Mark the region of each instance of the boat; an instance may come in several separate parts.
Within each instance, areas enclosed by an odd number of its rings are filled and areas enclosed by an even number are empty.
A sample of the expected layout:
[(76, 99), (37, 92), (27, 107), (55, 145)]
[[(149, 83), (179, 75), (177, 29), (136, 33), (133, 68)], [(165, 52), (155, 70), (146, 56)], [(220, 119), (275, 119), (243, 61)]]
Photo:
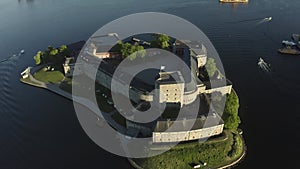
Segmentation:
[(289, 46), (287, 46), (287, 47), (279, 49), (278, 50), (279, 53), (283, 54), (296, 55), (300, 55), (300, 51), (296, 49), (294, 49)]
[(268, 17), (264, 19), (267, 21), (271, 21), (272, 19), (272, 17)]
[(291, 41), (285, 40), (283, 40), (282, 43), (283, 44), (290, 46), (295, 46), (296, 44), (296, 43)]
[(20, 54), (24, 54), (25, 52), (25, 50), (21, 50), (20, 53)]
[(259, 58), (258, 63), (259, 66), (264, 65), (264, 66), (269, 68), (270, 66), (271, 65), (267, 63), (261, 58)]
[(266, 63), (262, 58), (259, 58), (258, 62), (258, 66), (265, 71), (270, 72), (271, 71), (270, 64)]

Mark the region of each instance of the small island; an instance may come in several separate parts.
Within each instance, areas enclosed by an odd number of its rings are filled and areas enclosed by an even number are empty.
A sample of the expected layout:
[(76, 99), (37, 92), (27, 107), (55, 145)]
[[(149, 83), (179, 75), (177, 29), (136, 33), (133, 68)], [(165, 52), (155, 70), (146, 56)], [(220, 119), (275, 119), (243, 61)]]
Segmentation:
[[(74, 75), (95, 84), (96, 97), (100, 110), (108, 114), (106, 120), (113, 121), (114, 127), (132, 137), (152, 137), (155, 148), (162, 149), (170, 143), (179, 141), (180, 143), (166, 152), (157, 156), (140, 159), (128, 159), (135, 168), (173, 168), (226, 168), (235, 165), (245, 156), (246, 148), (241, 129), (238, 128), (241, 121), (238, 115), (239, 99), (237, 94), (232, 87), (232, 83), (224, 77), (217, 67), (214, 59), (208, 56), (205, 46), (196, 42), (188, 40), (178, 40), (163, 34), (147, 34), (130, 37), (124, 40), (120, 40), (108, 51), (103, 51), (94, 44), (90, 44), (91, 48), (82, 55), (78, 56), (85, 43), (83, 41), (55, 48), (50, 46), (44, 51), (39, 51), (34, 57), (36, 65), (25, 69), (21, 74), (20, 80), (24, 83), (34, 86), (44, 88), (72, 100), (72, 85), (78, 85), (84, 89), (91, 90), (90, 88), (73, 80)], [(138, 60), (142, 62), (148, 48), (159, 48), (174, 53), (190, 67), (196, 78), (196, 85), (191, 85), (190, 81), (182, 78), (180, 70), (166, 71), (163, 64), (160, 70), (152, 70), (149, 82), (139, 77), (146, 75), (142, 73), (136, 77), (130, 87), (131, 99), (133, 105), (138, 109), (148, 108), (150, 102), (156, 101), (168, 104), (161, 117), (149, 125), (138, 124), (124, 118), (116, 109), (112, 100), (110, 83), (114, 72), (123, 59)], [(177, 131), (165, 132), (175, 121), (180, 107), (189, 107), (197, 98), (201, 98), (200, 106), (196, 119), (189, 119), (188, 112), (186, 117), (179, 120), (183, 127)], [(96, 59), (100, 59), (106, 61), (99, 66), (92, 68), (97, 71), (97, 79), (94, 83), (84, 65)], [(214, 87), (210, 84), (212, 80), (216, 82), (224, 79), (227, 84)], [(196, 121), (191, 130), (186, 130), (184, 126), (191, 121)], [(206, 119), (212, 119), (217, 122), (209, 126), (204, 126)], [(81, 72), (74, 72), (74, 66), (80, 66)], [(82, 63), (75, 62), (78, 57), (81, 57)], [(162, 89), (155, 93), (149, 93), (154, 89)], [(176, 86), (172, 77), (177, 77)], [(160, 54), (153, 53), (153, 58)], [(225, 102), (225, 107), (218, 103)], [(214, 111), (209, 111), (212, 106)], [(125, 97), (121, 93), (119, 97)]]
[(248, 3), (249, 0), (218, 0), (222, 3)]
[(293, 41), (283, 40), (282, 42), (282, 46), (279, 50), (278, 48), (278, 52), (282, 54), (293, 55), (300, 55), (300, 35), (298, 34), (292, 34), (291, 39)]

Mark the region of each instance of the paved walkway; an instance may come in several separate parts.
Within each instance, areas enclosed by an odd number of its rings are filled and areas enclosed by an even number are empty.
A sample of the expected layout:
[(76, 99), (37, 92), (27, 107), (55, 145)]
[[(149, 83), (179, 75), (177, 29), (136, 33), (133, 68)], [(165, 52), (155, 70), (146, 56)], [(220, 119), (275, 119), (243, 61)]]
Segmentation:
[(33, 82), (40, 86), (41, 87), (47, 88), (45, 87), (47, 87), (46, 83), (36, 80), (32, 75), (33, 74), (29, 74), (29, 79)]

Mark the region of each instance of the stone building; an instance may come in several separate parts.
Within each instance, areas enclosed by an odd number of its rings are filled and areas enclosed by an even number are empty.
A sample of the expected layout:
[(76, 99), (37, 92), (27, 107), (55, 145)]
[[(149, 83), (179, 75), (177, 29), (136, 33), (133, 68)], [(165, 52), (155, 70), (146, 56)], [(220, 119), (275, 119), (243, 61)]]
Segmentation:
[(158, 89), (156, 94), (158, 98), (158, 102), (161, 103), (183, 103), (184, 91), (184, 80), (180, 72), (178, 71), (174, 71), (176, 72), (161, 72), (159, 73), (159, 77), (156, 81), (155, 86), (156, 84), (156, 89)]
[[(205, 117), (201, 118), (201, 117), (194, 119), (185, 119), (173, 121), (168, 119), (162, 121), (158, 121), (155, 128), (153, 132), (153, 142), (156, 143), (179, 142), (193, 140), (206, 138), (217, 135), (221, 134), (223, 131), (224, 124), (221, 118), (216, 114), (214, 115), (209, 115)], [(171, 125), (176, 126), (174, 129), (170, 130)]]
[[(133, 83), (127, 84), (120, 80), (116, 79), (116, 82), (117, 88), (129, 88), (130, 99), (137, 104), (144, 102), (151, 102), (155, 101), (159, 104), (169, 103), (174, 104), (179, 104), (181, 107), (190, 105), (196, 100), (198, 96), (203, 95), (210, 94), (214, 92), (219, 92), (223, 95), (227, 94), (231, 92), (232, 86), (230, 83), (217, 85), (212, 85), (207, 82), (203, 82), (198, 78), (199, 72), (199, 68), (205, 66), (207, 59), (207, 52), (205, 46), (200, 43), (192, 41), (181, 41), (175, 40), (172, 46), (172, 52), (180, 57), (191, 69), (194, 75), (189, 78), (185, 79), (180, 71), (181, 70), (167, 71), (161, 70), (158, 75), (154, 85), (152, 86), (144, 82), (142, 79), (134, 78)], [(153, 143), (161, 143), (193, 140), (210, 137), (222, 133), (224, 124), (221, 118), (215, 113), (210, 112), (205, 114), (200, 114), (195, 118), (191, 118), (187, 117), (176, 121), (172, 119), (159, 118), (156, 122), (151, 125), (145, 125), (132, 122), (127, 120), (126, 123), (128, 130), (134, 129), (146, 135), (152, 132), (153, 139)], [(89, 76), (92, 74), (88, 72), (93, 72), (97, 71), (96, 81), (100, 84), (109, 89), (111, 89), (111, 82), (115, 67), (108, 62), (110, 61), (105, 62), (99, 66), (91, 64), (94, 59), (110, 59), (120, 56), (117, 54), (113, 55), (112, 53), (106, 52), (99, 53), (95, 48), (91, 47), (88, 51), (84, 52), (82, 57), (83, 61), (80, 66), (83, 72)], [(65, 63), (64, 68), (66, 73), (71, 74), (73, 65), (75, 64)], [(167, 130), (173, 125), (177, 126), (175, 130)], [(123, 90), (120, 90), (118, 94), (126, 95)], [(126, 72), (122, 76), (127, 77)], [(156, 89), (154, 93), (149, 92)], [(187, 127), (193, 124), (191, 128)], [(212, 84), (218, 84), (218, 82), (214, 83)]]
[[(63, 65), (64, 73), (66, 77), (70, 77), (79, 75), (83, 74), (83, 70), (82, 63), (76, 63), (74, 57), (66, 57), (65, 59), (65, 63)], [(74, 69), (76, 65), (78, 67), (78, 71), (76, 72), (75, 73)]]
[[(188, 40), (175, 40), (172, 47), (172, 52), (178, 56), (184, 58), (184, 60), (187, 60), (191, 58), (195, 59), (197, 63), (197, 67), (199, 68), (205, 66), (207, 59), (207, 51), (204, 45), (199, 42), (192, 41)], [(189, 64), (188, 62), (187, 64)]]

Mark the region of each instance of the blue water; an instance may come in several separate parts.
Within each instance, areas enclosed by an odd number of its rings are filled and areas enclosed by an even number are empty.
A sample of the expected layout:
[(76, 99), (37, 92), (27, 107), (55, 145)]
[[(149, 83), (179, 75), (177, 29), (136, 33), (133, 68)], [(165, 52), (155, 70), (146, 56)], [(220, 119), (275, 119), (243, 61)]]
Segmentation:
[[(300, 33), (300, 22), (296, 19), (300, 14), (300, 0), (264, 0), (256, 1), (252, 0), (246, 5), (219, 4), (217, 0), (154, 0), (150, 1), (130, 0), (32, 0), (0, 0), (0, 61), (11, 58), (0, 64), (0, 168), (6, 169), (25, 168), (35, 169), (46, 168), (109, 168), (131, 168), (126, 159), (109, 154), (93, 143), (82, 130), (78, 122), (71, 102), (48, 91), (21, 84), (18, 80), (20, 72), (26, 67), (33, 64), (32, 56), (39, 50), (45, 49), (48, 45), (57, 46), (86, 39), (107, 22), (125, 15), (140, 12), (164, 12), (177, 15), (186, 19), (201, 28), (214, 44), (222, 60), (227, 75), (232, 81), (240, 97), (241, 106), (240, 111), (244, 133), (248, 148), (247, 157), (237, 168), (295, 168), (300, 149), (299, 144), (300, 117), (299, 113), (300, 105), (300, 82), (298, 72), (300, 72), (300, 57), (294, 56), (282, 56), (277, 53), (281, 41), (289, 38), (292, 33)], [(271, 65), (271, 73), (265, 73), (258, 68), (257, 61), (261, 57)], [(259, 18), (263, 18), (273, 16), (272, 22), (260, 23)], [(18, 54), (21, 49), (25, 49), (26, 53), (18, 57), (9, 58), (14, 54)]]

